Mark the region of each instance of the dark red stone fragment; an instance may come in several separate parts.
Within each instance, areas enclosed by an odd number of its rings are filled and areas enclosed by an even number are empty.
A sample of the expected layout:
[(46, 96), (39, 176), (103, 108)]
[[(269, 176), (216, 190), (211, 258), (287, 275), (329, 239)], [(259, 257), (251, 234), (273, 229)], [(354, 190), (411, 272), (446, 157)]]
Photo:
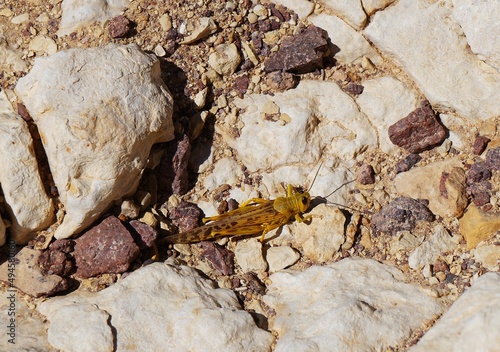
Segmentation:
[(490, 139), (484, 136), (478, 135), (477, 135), (474, 142), (473, 147), (473, 153), (477, 155), (480, 155), (485, 150), (487, 146), (490, 141)]
[(362, 164), (356, 171), (356, 176), (357, 182), (364, 185), (371, 184), (375, 183), (375, 174), (374, 170), (372, 166), (368, 164)]
[(131, 220), (129, 223), (131, 227), (135, 230), (132, 234), (136, 242), (141, 250), (152, 246), (157, 237), (157, 232), (154, 228), (147, 224), (141, 221), (137, 220)]
[(294, 73), (307, 73), (323, 67), (323, 59), (327, 57), (330, 53), (328, 42), (328, 35), (326, 31), (313, 25), (311, 25), (302, 32), (294, 36), (284, 39), (279, 49), (268, 58), (265, 63), (265, 72), (269, 72), (281, 70)]
[(75, 240), (76, 244), (74, 253), (77, 269), (77, 276), (83, 278), (87, 278), (106, 273), (122, 273), (126, 271), (130, 265), (140, 254), (139, 248), (135, 243), (131, 235), (118, 218), (114, 216), (110, 216), (105, 219), (95, 226), (85, 232), (82, 236)]
[(419, 162), (422, 158), (420, 155), (416, 154), (409, 154), (406, 158), (398, 162), (396, 166), (396, 172), (398, 173), (405, 172), (412, 168), (415, 164)]
[(122, 38), (128, 35), (132, 25), (131, 21), (124, 16), (120, 15), (115, 17), (110, 20), (108, 29), (110, 37), (115, 38)]
[(184, 201), (181, 201), (179, 205), (174, 209), (170, 212), (169, 217), (175, 225), (179, 228), (179, 232), (184, 232), (200, 226), (200, 221), (202, 217), (202, 212), (200, 208), (195, 204)]
[(209, 261), (214, 269), (219, 271), (223, 275), (230, 275), (234, 274), (234, 253), (223, 247), (213, 242), (204, 241), (199, 243), (199, 245), (203, 250), (201, 254), (204, 257)]
[(411, 153), (419, 153), (433, 146), (440, 144), (446, 137), (446, 130), (438, 120), (428, 101), (423, 101), (420, 108), (416, 109), (407, 116), (389, 127), (388, 131), (391, 142), (405, 149)]

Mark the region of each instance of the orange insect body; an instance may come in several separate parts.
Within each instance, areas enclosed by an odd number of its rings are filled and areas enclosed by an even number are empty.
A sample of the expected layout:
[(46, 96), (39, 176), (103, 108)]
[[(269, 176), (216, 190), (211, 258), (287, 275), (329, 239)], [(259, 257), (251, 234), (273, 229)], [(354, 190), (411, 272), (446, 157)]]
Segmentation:
[(192, 243), (223, 236), (239, 236), (261, 234), (261, 241), (263, 241), (266, 233), (283, 225), (294, 219), (299, 222), (310, 219), (316, 215), (302, 215), (309, 207), (311, 198), (308, 192), (296, 192), (291, 185), (288, 185), (287, 193), (287, 197), (279, 197), (273, 200), (267, 200), (259, 198), (252, 198), (242, 204), (239, 208), (220, 215), (204, 218), (203, 222), (207, 224), (179, 234), (166, 237), (162, 242), (171, 243)]

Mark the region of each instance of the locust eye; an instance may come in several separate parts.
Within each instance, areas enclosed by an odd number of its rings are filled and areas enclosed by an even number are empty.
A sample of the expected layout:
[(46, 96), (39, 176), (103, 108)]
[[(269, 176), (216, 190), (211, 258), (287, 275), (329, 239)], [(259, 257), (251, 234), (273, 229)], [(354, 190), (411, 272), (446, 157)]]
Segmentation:
[(301, 202), (302, 200), (302, 204), (307, 205), (308, 200), (307, 197), (302, 197)]

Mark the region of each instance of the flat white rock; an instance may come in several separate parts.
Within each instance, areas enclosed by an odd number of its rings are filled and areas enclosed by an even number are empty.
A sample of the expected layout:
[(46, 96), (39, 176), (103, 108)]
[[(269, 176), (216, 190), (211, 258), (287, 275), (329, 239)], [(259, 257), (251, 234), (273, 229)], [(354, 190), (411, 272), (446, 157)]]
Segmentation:
[(434, 232), (430, 238), (424, 242), (411, 253), (408, 259), (408, 263), (409, 267), (416, 270), (421, 268), (428, 264), (433, 264), (439, 258), (442, 253), (452, 250), (457, 246), (448, 232), (441, 224), (435, 226)]
[(78, 345), (78, 351), (85, 352), (114, 352), (112, 327), (107, 324), (110, 318), (109, 314), (95, 306), (84, 303), (82, 304), (68, 305), (53, 314), (51, 318), (52, 322), (48, 330), (48, 342), (54, 347), (63, 351), (73, 351)]
[(327, 31), (330, 39), (334, 46), (339, 48), (333, 51), (335, 60), (347, 64), (357, 64), (361, 63), (364, 57), (368, 58), (374, 64), (380, 64), (384, 61), (381, 57), (365, 38), (358, 32), (337, 16), (324, 13), (309, 17), (309, 21), (316, 26), (321, 28)]
[[(60, 336), (65, 333), (72, 334), (69, 330), (76, 316), (82, 315), (89, 310), (93, 312), (95, 324), (82, 324), (71, 345), (66, 345), (67, 350), (80, 350), (81, 346), (86, 345), (89, 334), (106, 336), (111, 329), (115, 339), (115, 351), (125, 351), (136, 350), (139, 343), (142, 351), (197, 351), (209, 349), (216, 351), (268, 351), (274, 338), (270, 333), (260, 329), (256, 326), (250, 314), (242, 310), (235, 294), (231, 290), (217, 288), (214, 282), (201, 276), (197, 270), (184, 266), (175, 266), (163, 263), (155, 263), (135, 271), (114, 285), (97, 293), (77, 291), (64, 297), (51, 298), (40, 305), (39, 311), (47, 317), (50, 323), (49, 334)], [(103, 321), (96, 312), (88, 307), (94, 307), (111, 317), (107, 322)], [(67, 343), (72, 343), (68, 338)]]
[(382, 264), (371, 259), (354, 259), (349, 258), (324, 266), (313, 266), (302, 272), (286, 271), (279, 272), (269, 276), (272, 283), (263, 299), (276, 313), (274, 321), (270, 321), (270, 328), (280, 336), (274, 351), (382, 351), (401, 342), (425, 322), (441, 312), (442, 307), (425, 289), (404, 283), (405, 278), (403, 273), (394, 267)]
[(474, 259), (482, 264), (486, 268), (490, 271), (498, 271), (500, 263), (499, 264), (500, 256), (500, 246), (496, 245), (486, 245), (482, 246), (475, 247), (474, 255)]
[(269, 271), (272, 272), (280, 271), (281, 270), (296, 263), (300, 259), (300, 255), (297, 251), (292, 248), (288, 246), (277, 246), (275, 247), (271, 247), (266, 250), (266, 260), (269, 266)]
[(355, 99), (361, 110), (369, 119), (376, 128), (379, 136), (380, 149), (384, 152), (389, 154), (399, 149), (390, 140), (388, 134), (388, 127), (403, 118), (420, 105), (418, 99), (416, 92), (411, 91), (406, 85), (394, 77), (390, 76), (385, 76), (363, 81), (363, 92)]
[[(306, 163), (315, 164), (323, 154), (346, 161), (352, 161), (359, 152), (368, 147), (377, 145), (377, 137), (374, 129), (358, 108), (355, 102), (336, 83), (304, 80), (294, 89), (273, 96), (254, 94), (235, 100), (235, 104), (246, 111), (241, 114), (242, 127), (239, 137), (232, 135), (230, 128), (220, 130), (227, 143), (237, 151), (237, 156), (250, 172), (271, 169), (295, 163)], [(279, 107), (281, 116), (286, 116), (290, 121), (267, 119), (263, 115), (263, 108), (270, 100)]]
[[(37, 162), (33, 147), (33, 141), (26, 122), (14, 111), (10, 102), (4, 91), (0, 91), (0, 182), (6, 205), (12, 225), (9, 230), (13, 240), (19, 244), (24, 244), (33, 238), (34, 231), (45, 229), (55, 221), (53, 203), (46, 193), (40, 176)], [(0, 230), (0, 245), (5, 244), (5, 230), (2, 235)]]
[(61, 20), (57, 34), (59, 36), (67, 35), (76, 30), (78, 27), (90, 24), (93, 22), (103, 22), (115, 16), (122, 14), (129, 4), (129, 0), (94, 0), (90, 1), (70, 0), (64, 0), (61, 5), (62, 15)]
[(373, 44), (406, 71), (413, 79), (434, 107), (454, 110), (465, 117), (486, 119), (500, 114), (500, 72), (482, 61), (470, 51), (460, 26), (452, 17), (451, 3), (431, 2), (424, 0), (401, 0), (394, 5), (374, 15), (364, 33)]
[(310, 2), (306, 0), (274, 0), (271, 2), (284, 6), (289, 9), (293, 11), (297, 14), (300, 19), (304, 18), (308, 16), (313, 12), (314, 8), (314, 3)]
[(500, 7), (497, 0), (486, 0), (481, 1), (473, 0), (453, 0), (453, 16), (457, 21), (464, 32), (468, 43), (472, 51), (482, 60), (500, 70), (500, 36), (497, 34), (500, 33)]
[(462, 352), (473, 351), (493, 352), (498, 351), (500, 336), (500, 295), (500, 273), (490, 272), (477, 279), (438, 321), (421, 339), (415, 346), (410, 349), (411, 352), (448, 351)]
[(331, 10), (335, 13), (340, 15), (351, 26), (356, 29), (361, 29), (365, 24), (367, 20), (367, 17), (362, 7), (361, 1), (328, 0), (319, 0), (326, 8)]
[(295, 237), (295, 241), (302, 248), (303, 254), (314, 262), (319, 263), (330, 261), (340, 248), (345, 239), (345, 225), (346, 219), (342, 212), (336, 207), (329, 206), (324, 204), (320, 204), (307, 213), (324, 217), (322, 218), (316, 217), (311, 219), (308, 223), (293, 222)]
[[(114, 201), (135, 192), (153, 144), (173, 139), (172, 98), (161, 78), (160, 66), (157, 58), (145, 54), (135, 45), (122, 46), (111, 44), (103, 48), (73, 49), (57, 53), (51, 56), (37, 59), (30, 73), (19, 80), (15, 90), (37, 125), (45, 150), (54, 180), (66, 213), (62, 223), (55, 232), (55, 238), (66, 238), (84, 229), (100, 216)], [(100, 83), (96, 87), (96, 72)]]
[(395, 1), (396, 0), (362, 0), (362, 4), (363, 8), (367, 15), (371, 15), (375, 12), (379, 10), (383, 9)]
[(244, 273), (251, 272), (260, 273), (264, 272), (267, 268), (267, 264), (263, 257), (262, 244), (259, 240), (259, 238), (250, 238), (250, 239), (238, 241), (236, 245), (235, 254), (235, 261), (241, 268)]

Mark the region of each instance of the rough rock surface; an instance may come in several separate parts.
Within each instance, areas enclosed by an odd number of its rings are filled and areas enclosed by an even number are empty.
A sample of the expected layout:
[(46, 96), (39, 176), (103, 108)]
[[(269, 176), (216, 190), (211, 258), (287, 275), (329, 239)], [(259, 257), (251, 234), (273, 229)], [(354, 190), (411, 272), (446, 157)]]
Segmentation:
[[(38, 127), (53, 176), (66, 212), (62, 223), (55, 232), (55, 238), (66, 238), (86, 228), (115, 200), (134, 192), (148, 158), (150, 148), (155, 143), (173, 139), (172, 110), (172, 97), (161, 80), (159, 61), (143, 53), (135, 45), (123, 46), (111, 44), (103, 48), (81, 49), (70, 49), (45, 58), (38, 59), (29, 74), (19, 80), (16, 90)], [(101, 71), (99, 89), (95, 90), (95, 70)], [(78, 105), (73, 102), (76, 97), (81, 100)]]
[[(423, 323), (441, 312), (442, 306), (422, 288), (404, 284), (404, 274), (395, 268), (369, 259), (345, 259), (325, 266), (313, 266), (302, 272), (280, 272), (269, 276), (272, 283), (263, 301), (276, 311), (276, 315), (269, 327), (281, 336), (276, 345), (275, 351), (289, 351), (309, 349), (320, 350), (363, 350), (370, 349), (383, 350), (401, 341)], [(346, 339), (345, 336), (351, 336), (352, 330), (356, 330), (356, 338)]]
[(100, 223), (86, 231), (82, 236), (75, 240), (75, 249), (74, 253), (77, 269), (77, 276), (83, 278), (87, 278), (105, 273), (122, 273), (126, 271), (131, 263), (139, 254), (139, 248), (135, 243), (132, 236), (119, 219), (113, 216), (109, 216)]
[[(33, 238), (35, 230), (41, 230), (51, 225), (54, 220), (54, 207), (52, 201), (48, 196), (43, 185), (33, 147), (33, 141), (26, 123), (22, 118), (15, 113), (4, 91), (0, 91), (0, 166), (0, 182), (3, 194), (12, 225), (9, 231), (14, 241), (19, 244), (24, 244)], [(0, 239), (0, 245), (5, 244), (5, 233)]]
[(486, 274), (475, 281), (471, 288), (466, 291), (422, 338), (417, 345), (409, 351), (413, 352), (440, 351), (480, 351), (493, 352), (497, 350), (500, 337), (500, 320), (497, 313), (500, 308), (500, 274), (491, 272)]
[[(64, 339), (66, 348), (74, 350), (87, 343), (88, 335), (104, 337), (111, 332), (115, 341), (117, 351), (127, 351), (137, 345), (137, 336), (141, 336), (141, 349), (155, 351), (201, 350), (207, 348), (222, 351), (265, 351), (269, 350), (273, 339), (271, 334), (258, 328), (249, 314), (241, 309), (235, 294), (229, 290), (216, 288), (212, 281), (201, 276), (196, 270), (183, 266), (174, 266), (161, 263), (155, 263), (137, 270), (113, 286), (94, 294), (78, 291), (65, 297), (52, 298), (41, 305), (40, 312), (46, 316), (50, 323), (49, 336), (57, 337), (61, 341), (66, 333), (74, 334), (68, 328), (77, 316), (83, 316), (87, 311), (92, 310), (95, 324), (80, 325), (74, 339)], [(98, 316), (104, 314), (111, 316), (107, 321)], [(107, 339), (107, 347), (114, 347)]]

